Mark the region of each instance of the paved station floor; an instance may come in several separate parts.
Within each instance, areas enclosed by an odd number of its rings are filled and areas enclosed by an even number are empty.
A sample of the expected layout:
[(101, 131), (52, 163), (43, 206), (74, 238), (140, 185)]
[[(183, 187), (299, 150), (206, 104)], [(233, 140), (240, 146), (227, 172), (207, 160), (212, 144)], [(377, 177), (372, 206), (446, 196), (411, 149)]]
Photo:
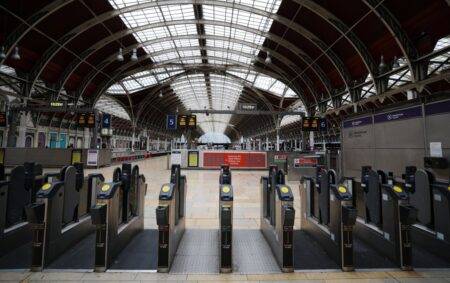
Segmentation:
[[(450, 283), (450, 270), (417, 270), (413, 272), (404, 272), (396, 270), (379, 270), (361, 271), (346, 273), (334, 270), (308, 272), (297, 272), (290, 274), (283, 274), (276, 269), (265, 268), (263, 260), (255, 269), (247, 273), (237, 272), (230, 274), (202, 274), (202, 270), (185, 273), (182, 268), (176, 268), (174, 262), (175, 272), (168, 274), (161, 274), (154, 272), (142, 271), (94, 273), (87, 271), (47, 271), (36, 273), (31, 273), (27, 271), (16, 271), (0, 272), (0, 281), (23, 282), (43, 281), (60, 282), (86, 282), (102, 280), (110, 282), (167, 281), (260, 281), (333, 282), (445, 282)], [(190, 238), (195, 239), (195, 235), (201, 232), (207, 236), (209, 232), (219, 228), (218, 206), (219, 170), (182, 170), (182, 174), (187, 175), (186, 232), (185, 237), (188, 242)], [(233, 219), (234, 229), (238, 229), (240, 233), (253, 233), (259, 229), (260, 215), (260, 177), (266, 175), (266, 171), (235, 171), (232, 176), (234, 191), (234, 211)], [(145, 229), (156, 229), (155, 209), (158, 202), (158, 195), (162, 184), (169, 181), (170, 172), (167, 168), (167, 157), (158, 157), (135, 163), (139, 165), (141, 174), (145, 175), (148, 187), (145, 203)], [(107, 168), (85, 170), (86, 175), (95, 172), (102, 172), (106, 179), (110, 181), (115, 165)], [(289, 182), (294, 194), (296, 212), (300, 211), (299, 190), (299, 182)], [(295, 224), (296, 229), (300, 228), (300, 216), (297, 212)], [(259, 237), (257, 232), (252, 239), (258, 243), (264, 240)], [(248, 259), (242, 258), (240, 264), (249, 266)], [(258, 262), (260, 255), (256, 254), (252, 257)], [(205, 253), (205, 264), (215, 264), (208, 261)], [(247, 243), (237, 243), (242, 245)]]

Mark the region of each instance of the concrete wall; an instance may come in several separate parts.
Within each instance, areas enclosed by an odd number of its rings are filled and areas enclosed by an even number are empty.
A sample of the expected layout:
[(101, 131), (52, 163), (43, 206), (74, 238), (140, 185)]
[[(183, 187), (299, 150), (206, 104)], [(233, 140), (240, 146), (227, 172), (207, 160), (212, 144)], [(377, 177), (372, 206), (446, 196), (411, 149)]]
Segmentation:
[[(442, 145), (443, 157), (450, 161), (450, 100), (445, 100), (424, 104), (416, 103), (374, 113), (354, 117), (343, 122), (341, 132), (343, 159), (342, 163), (344, 176), (352, 176), (360, 179), (361, 166), (370, 165), (376, 170), (392, 171), (396, 177), (404, 173), (406, 166), (416, 166), (423, 169), (424, 163), (424, 157), (430, 155), (430, 142), (440, 142)], [(448, 179), (450, 170), (434, 171), (438, 178)]]

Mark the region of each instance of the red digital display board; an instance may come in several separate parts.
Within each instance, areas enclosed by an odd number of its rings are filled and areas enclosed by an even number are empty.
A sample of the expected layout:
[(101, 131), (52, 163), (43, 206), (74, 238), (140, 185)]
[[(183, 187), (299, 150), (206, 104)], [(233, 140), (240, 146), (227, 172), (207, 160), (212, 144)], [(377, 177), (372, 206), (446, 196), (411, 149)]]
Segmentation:
[(223, 164), (228, 164), (231, 168), (252, 169), (267, 169), (267, 154), (264, 152), (254, 152), (232, 151), (203, 151), (203, 168), (219, 168)]

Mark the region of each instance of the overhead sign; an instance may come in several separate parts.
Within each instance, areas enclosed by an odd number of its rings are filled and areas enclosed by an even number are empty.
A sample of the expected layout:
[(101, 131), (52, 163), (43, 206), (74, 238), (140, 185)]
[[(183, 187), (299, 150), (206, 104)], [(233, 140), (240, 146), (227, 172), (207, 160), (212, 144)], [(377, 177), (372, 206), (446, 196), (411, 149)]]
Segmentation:
[(166, 129), (171, 130), (176, 130), (177, 128), (177, 115), (167, 115), (166, 122)]
[(88, 114), (87, 115), (87, 121), (86, 119), (87, 123), (86, 122), (87, 126), (87, 127), (92, 128), (96, 127), (95, 126), (95, 115), (94, 113), (90, 113)]
[(315, 117), (303, 117), (302, 120), (302, 131), (326, 131), (327, 129), (327, 123), (325, 118)]
[(95, 126), (95, 114), (93, 113), (80, 113), (78, 117), (78, 125), (79, 127), (83, 127), (94, 128)]
[(239, 110), (243, 110), (250, 111), (257, 110), (257, 104), (255, 103), (239, 103)]
[(196, 124), (197, 120), (196, 119), (196, 115), (178, 115), (178, 122), (177, 120), (178, 125), (177, 126), (182, 129), (185, 128), (196, 128)]
[(109, 114), (103, 114), (102, 119), (102, 128), (106, 128), (107, 129), (111, 127), (111, 115)]
[(81, 127), (85, 127), (86, 125), (86, 114), (82, 113), (80, 115), (79, 113), (78, 120), (78, 126)]
[(51, 101), (49, 104), (50, 107), (58, 108), (62, 108), (66, 107), (66, 102), (62, 101)]
[(6, 112), (0, 112), (0, 127), (6, 127), (7, 125), (7, 119)]
[(188, 127), (191, 128), (196, 128), (197, 121), (196, 116), (197, 115), (192, 115), (188, 116)]
[(187, 125), (187, 115), (178, 115), (178, 127), (183, 128), (185, 128)]

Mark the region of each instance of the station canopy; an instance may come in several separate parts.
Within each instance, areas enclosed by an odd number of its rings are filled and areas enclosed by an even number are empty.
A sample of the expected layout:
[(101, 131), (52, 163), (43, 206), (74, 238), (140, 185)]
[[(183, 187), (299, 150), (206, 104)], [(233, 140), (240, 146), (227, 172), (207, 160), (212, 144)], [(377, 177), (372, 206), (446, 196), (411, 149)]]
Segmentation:
[[(175, 94), (187, 110), (234, 110), (245, 86), (253, 87), (280, 97), (296, 97), (296, 93), (282, 81), (264, 74), (254, 71), (252, 67), (265, 40), (265, 34), (270, 30), (273, 20), (259, 14), (263, 13), (276, 14), (282, 0), (267, 0), (209, 1), (207, 5), (177, 4), (163, 5), (157, 1), (109, 0), (114, 9), (124, 10), (120, 17), (154, 63), (156, 67), (126, 77), (108, 89), (108, 94), (131, 94), (159, 84), (168, 83)], [(224, 133), (231, 118), (231, 114), (214, 114), (208, 115), (200, 114), (196, 119), (203, 132)], [(225, 71), (218, 73), (201, 73), (185, 74), (187, 66), (197, 65), (209, 64)], [(155, 3), (143, 9), (126, 12), (126, 7), (149, 2)], [(238, 5), (223, 5), (229, 3)]]

